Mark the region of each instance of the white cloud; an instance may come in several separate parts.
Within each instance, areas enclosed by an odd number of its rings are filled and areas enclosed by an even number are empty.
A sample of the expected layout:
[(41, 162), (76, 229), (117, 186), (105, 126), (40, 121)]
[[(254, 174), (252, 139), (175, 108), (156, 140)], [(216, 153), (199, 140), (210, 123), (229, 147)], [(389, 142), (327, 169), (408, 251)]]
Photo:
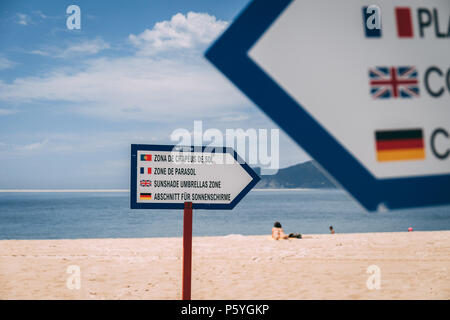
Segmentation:
[(43, 141), (26, 145), (19, 146), (15, 147), (19, 150), (21, 150), (28, 151), (35, 150), (39, 149), (48, 144), (49, 140), (45, 140)]
[(0, 149), (12, 150), (21, 151), (32, 151), (40, 149), (47, 145), (49, 142), (48, 138), (44, 140), (39, 142), (28, 144), (23, 145), (17, 144), (12, 144), (0, 142)]
[(98, 53), (103, 50), (110, 48), (110, 44), (98, 37), (94, 39), (80, 41), (75, 43), (70, 43), (67, 47), (63, 49), (56, 47), (49, 47), (42, 49), (34, 50), (30, 52), (32, 54), (55, 57), (58, 58), (71, 58), (75, 56), (79, 56), (94, 55)]
[(111, 59), (107, 58), (90, 60), (85, 68), (76, 72), (66, 69), (61, 69), (44, 76), (15, 79), (11, 84), (0, 81), (0, 101), (16, 104), (39, 102), (65, 102), (74, 107), (76, 111), (108, 118), (124, 118), (151, 121), (170, 121), (176, 118), (214, 117), (226, 114), (241, 107), (246, 103), (241, 94), (234, 89), (221, 75), (204, 61), (192, 61), (188, 63), (181, 61), (132, 57)]
[(26, 26), (31, 23), (31, 19), (27, 14), (17, 13), (16, 18), (17, 18), (16, 22), (21, 25)]
[(14, 62), (0, 55), (0, 70), (3, 70), (13, 68), (17, 63)]
[[(127, 56), (118, 58), (109, 57), (79, 60), (79, 64), (56, 69), (47, 74), (31, 77), (18, 78), (8, 83), (0, 80), (0, 101), (16, 106), (32, 103), (55, 103), (55, 107), (66, 106), (77, 112), (106, 118), (161, 122), (183, 120), (215, 118), (232, 115), (236, 117), (244, 107), (249, 105), (247, 100), (218, 72), (206, 60), (198, 49), (200, 44), (208, 45), (227, 23), (206, 14), (189, 12), (186, 16), (179, 14), (173, 16), (171, 20), (157, 23), (153, 29), (135, 37), (137, 52)], [(75, 52), (94, 52), (105, 45), (101, 40), (94, 45), (80, 45), (76, 48), (61, 50), (60, 55), (68, 55)], [(174, 50), (166, 57), (165, 52), (156, 56), (142, 55), (143, 51), (148, 52), (152, 51), (151, 47), (159, 49), (163, 48)], [(186, 55), (186, 51), (192, 52), (196, 51), (194, 55)]]
[(80, 54), (94, 55), (103, 50), (107, 49), (111, 48), (110, 47), (109, 43), (106, 42), (100, 38), (95, 39), (81, 42), (70, 46), (63, 51), (60, 56), (63, 57), (67, 57)]
[(160, 52), (184, 49), (190, 49), (207, 45), (214, 39), (225, 29), (228, 23), (224, 21), (218, 20), (213, 16), (206, 13), (200, 13), (190, 12), (186, 15), (179, 13), (175, 15), (168, 21), (157, 22), (152, 29), (147, 29), (139, 35), (130, 34), (129, 39), (133, 45), (139, 48), (139, 54), (146, 55), (153, 55)]
[(33, 54), (45, 56), (50, 56), (50, 52), (47, 50), (48, 51), (40, 50), (33, 50), (29, 53)]
[(17, 110), (3, 109), (0, 108), (0, 116), (4, 115), (8, 115), (12, 114), (17, 113)]
[(41, 18), (41, 19), (45, 19), (50, 18), (41, 11), (39, 10), (36, 11), (32, 12)]
[[(82, 153), (114, 152), (123, 156), (127, 157), (129, 153), (129, 146), (133, 143), (152, 143), (163, 140), (156, 138), (163, 131), (165, 136), (169, 137), (169, 131), (149, 127), (148, 131), (135, 129), (120, 131), (106, 131), (100, 130), (93, 132), (60, 133), (48, 132), (48, 131), (9, 135), (1, 137), (3, 141), (0, 141), (0, 158), (6, 156), (12, 156), (32, 151), (36, 154), (55, 155), (60, 155)], [(163, 142), (170, 142), (168, 137)], [(117, 159), (110, 159), (109, 160), (114, 161)]]
[(225, 122), (232, 122), (248, 120), (249, 118), (249, 116), (245, 114), (233, 114), (231, 115), (225, 115), (217, 120)]
[(49, 16), (45, 14), (41, 11), (38, 10), (30, 12), (30, 14), (21, 13), (17, 13), (12, 17), (15, 22), (16, 23), (23, 26), (34, 25), (41, 23), (43, 20), (50, 19), (61, 19), (61, 16)]

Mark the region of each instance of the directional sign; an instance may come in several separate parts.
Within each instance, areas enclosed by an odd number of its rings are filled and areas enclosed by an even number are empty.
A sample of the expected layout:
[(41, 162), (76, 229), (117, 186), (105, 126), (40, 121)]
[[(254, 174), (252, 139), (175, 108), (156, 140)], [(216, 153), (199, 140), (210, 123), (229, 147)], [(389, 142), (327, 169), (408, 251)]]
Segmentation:
[(205, 54), (208, 59), (285, 131), (368, 210), (375, 210), (380, 207), (397, 208), (444, 204), (450, 203), (450, 5), (449, 0), (421, 1), (405, 1), (377, 0), (371, 7), (366, 0), (343, 1), (329, 0), (314, 1), (298, 0), (276, 0), (272, 1), (254, 0)]
[(130, 204), (132, 209), (184, 209), (184, 202), (192, 202), (194, 209), (233, 209), (236, 205), (256, 184), (261, 178), (244, 162), (232, 148), (194, 147), (185, 147), (166, 145), (132, 145), (131, 147), (131, 187)]

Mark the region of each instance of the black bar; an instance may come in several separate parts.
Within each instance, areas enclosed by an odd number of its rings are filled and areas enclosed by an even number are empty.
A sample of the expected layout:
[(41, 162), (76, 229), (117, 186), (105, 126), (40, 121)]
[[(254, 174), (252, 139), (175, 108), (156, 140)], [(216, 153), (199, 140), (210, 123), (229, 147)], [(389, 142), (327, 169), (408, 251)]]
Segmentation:
[[(270, 319), (304, 319), (307, 315), (319, 318), (328, 318), (333, 319), (339, 316), (361, 319), (365, 313), (369, 313), (372, 318), (385, 319), (388, 313), (390, 317), (399, 319), (431, 310), (436, 314), (445, 314), (449, 305), (449, 301), (300, 301), (296, 300), (292, 301), (257, 300), (193, 301), (102, 301), (0, 301), (0, 307), (3, 312), (9, 311), (17, 317), (30, 315), (30, 310), (35, 314), (45, 314), (46, 318), (56, 318), (61, 319), (61, 315), (65, 312), (69, 312), (74, 319), (98, 316), (105, 319), (109, 314), (115, 318), (134, 318), (134, 315), (139, 316), (146, 315), (145, 319), (193, 319), (197, 320), (208, 319), (237, 319), (261, 320)], [(214, 308), (214, 312), (205, 312)], [(359, 308), (363, 312), (356, 312)]]
[(404, 130), (394, 130), (376, 131), (376, 141), (385, 140), (409, 139), (414, 139), (423, 138), (423, 130), (421, 129), (406, 129)]

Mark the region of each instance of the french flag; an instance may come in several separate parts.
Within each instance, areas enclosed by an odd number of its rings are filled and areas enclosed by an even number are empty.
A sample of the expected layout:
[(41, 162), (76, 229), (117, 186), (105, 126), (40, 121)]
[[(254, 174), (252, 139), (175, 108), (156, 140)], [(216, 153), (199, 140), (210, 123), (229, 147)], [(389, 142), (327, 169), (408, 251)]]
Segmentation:
[[(148, 173), (146, 174), (151, 174), (152, 170), (151, 171), (151, 167), (146, 168), (144, 167), (140, 167), (140, 174), (144, 174)], [(145, 170), (146, 169), (148, 170)]]
[(412, 38), (413, 36), (413, 29), (412, 20), (411, 9), (407, 7), (396, 7), (395, 9), (395, 13), (397, 24), (397, 31), (398, 37), (403, 38)]

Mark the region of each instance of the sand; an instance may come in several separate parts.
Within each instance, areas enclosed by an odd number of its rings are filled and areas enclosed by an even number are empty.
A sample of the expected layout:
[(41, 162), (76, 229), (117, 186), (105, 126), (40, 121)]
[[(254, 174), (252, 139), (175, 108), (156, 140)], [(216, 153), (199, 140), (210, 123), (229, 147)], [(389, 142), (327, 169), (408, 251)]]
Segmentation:
[[(195, 237), (193, 241), (192, 299), (450, 299), (450, 231), (423, 232), (310, 235), (301, 240), (274, 241), (265, 236), (251, 236), (231, 235), (223, 237)], [(23, 240), (0, 240), (0, 299), (181, 299), (182, 238), (148, 238), (144, 239)], [(67, 268), (74, 264), (80, 268), (80, 289), (68, 289), (67, 284)], [(366, 271), (373, 264), (380, 272), (380, 288), (367, 287), (367, 281), (372, 275)], [(69, 285), (77, 283), (69, 280)]]

